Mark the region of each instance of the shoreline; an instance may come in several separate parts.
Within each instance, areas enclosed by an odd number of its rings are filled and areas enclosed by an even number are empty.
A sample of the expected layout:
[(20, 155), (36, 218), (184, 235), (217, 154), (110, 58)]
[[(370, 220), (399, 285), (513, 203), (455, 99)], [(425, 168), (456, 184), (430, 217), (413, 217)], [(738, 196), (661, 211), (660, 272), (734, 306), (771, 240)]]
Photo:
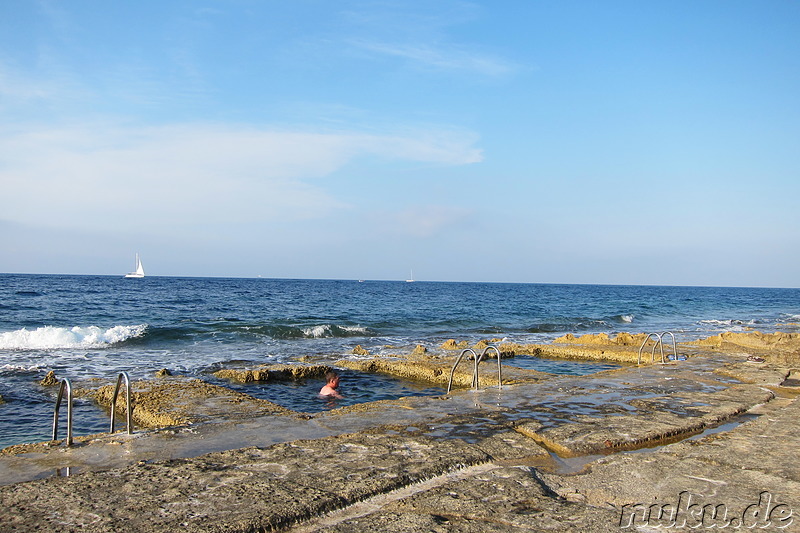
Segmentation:
[[(390, 516), (396, 531), (424, 528), (447, 531), (525, 528), (546, 523), (561, 531), (619, 531), (621, 519), (654, 527), (653, 517), (628, 512), (640, 505), (677, 500), (683, 492), (695, 495), (695, 502), (726, 504), (728, 509), (748, 509), (767, 490), (773, 502), (773, 526), (792, 520), (782, 511), (800, 512), (800, 468), (786, 461), (800, 450), (795, 437), (800, 411), (795, 366), (800, 365), (795, 337), (778, 346), (771, 336), (722, 337), (718, 343), (679, 348), (692, 353), (687, 360), (665, 365), (628, 366), (585, 376), (543, 376), (498, 388), (490, 378), (495, 363), (489, 360), (479, 393), (463, 387), (446, 396), (373, 402), (312, 415), (274, 411), (256, 413), (244, 398), (219, 397), (214, 406), (203, 396), (209, 415), (188, 425), (78, 438), (72, 448), (39, 444), (0, 453), (0, 494), (7, 507), (0, 514), (0, 524), (23, 531), (57, 526), (68, 531), (107, 531), (123, 527), (143, 531), (165, 531), (188, 526), (197, 531), (277, 529), (375, 531)], [(763, 355), (763, 363), (747, 361), (747, 354)], [(576, 350), (592, 350), (591, 344), (576, 344)], [(502, 360), (511, 368), (514, 358)], [(325, 487), (318, 483), (325, 471)]]

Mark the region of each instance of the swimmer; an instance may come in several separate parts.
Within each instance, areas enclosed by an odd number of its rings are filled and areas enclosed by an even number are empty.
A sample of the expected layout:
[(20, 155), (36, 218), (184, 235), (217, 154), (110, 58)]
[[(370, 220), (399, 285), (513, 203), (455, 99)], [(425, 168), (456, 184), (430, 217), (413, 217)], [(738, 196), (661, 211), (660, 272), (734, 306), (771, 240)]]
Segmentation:
[(340, 378), (338, 374), (334, 371), (330, 371), (326, 373), (326, 385), (321, 388), (319, 395), (324, 397), (343, 398), (343, 396), (339, 393), (337, 389), (339, 385)]

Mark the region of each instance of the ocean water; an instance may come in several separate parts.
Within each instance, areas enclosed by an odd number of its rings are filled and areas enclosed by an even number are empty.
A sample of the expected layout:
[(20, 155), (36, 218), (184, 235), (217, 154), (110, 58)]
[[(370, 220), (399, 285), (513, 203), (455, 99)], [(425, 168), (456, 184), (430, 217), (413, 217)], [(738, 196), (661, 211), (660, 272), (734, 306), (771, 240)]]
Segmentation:
[[(206, 379), (217, 369), (294, 361), (305, 355), (331, 362), (347, 356), (357, 344), (376, 354), (406, 353), (419, 343), (433, 349), (449, 338), (474, 342), (483, 339), (500, 338), (518, 342), (547, 342), (565, 333), (674, 332), (679, 342), (732, 330), (799, 331), (800, 289), (779, 289), (419, 282), (334, 280), (237, 279), (150, 277), (135, 280), (112, 276), (77, 276), (0, 274), (0, 396), (0, 447), (49, 438), (56, 390), (37, 385), (49, 369), (74, 381), (95, 377), (111, 380), (123, 370), (133, 379), (148, 377), (161, 368)], [(91, 402), (78, 400), (75, 417), (75, 435), (105, 431), (108, 420)], [(519, 365), (559, 373), (595, 372), (598, 367), (520, 357)], [(380, 388), (396, 388), (401, 395), (436, 393), (397, 382)], [(319, 383), (300, 384), (283, 392), (283, 398), (318, 390)]]

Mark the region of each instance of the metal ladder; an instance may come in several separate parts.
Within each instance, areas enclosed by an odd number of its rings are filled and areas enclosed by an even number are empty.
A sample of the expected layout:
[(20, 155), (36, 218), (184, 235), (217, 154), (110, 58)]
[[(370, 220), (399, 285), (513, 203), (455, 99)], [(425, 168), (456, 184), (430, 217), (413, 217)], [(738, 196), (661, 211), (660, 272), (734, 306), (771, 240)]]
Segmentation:
[(72, 432), (73, 428), (73, 397), (71, 384), (68, 379), (64, 378), (61, 382), (55, 407), (52, 431), (52, 441), (56, 441), (58, 432), (58, 419), (59, 411), (64, 392), (66, 389), (67, 395), (68, 406), (67, 415), (67, 431), (66, 446), (72, 446), (73, 438)]
[(128, 434), (132, 434), (132, 425), (131, 421), (132, 417), (132, 408), (130, 390), (130, 381), (127, 373), (121, 372), (117, 377), (114, 393), (112, 397), (110, 409), (111, 409), (110, 422), (110, 433), (114, 433), (115, 429), (115, 414), (116, 402), (121, 383), (123, 379), (125, 380), (126, 402), (126, 410), (127, 432)]
[(644, 347), (651, 337), (656, 337), (657, 340), (653, 347), (651, 354), (651, 363), (655, 363), (655, 352), (657, 347), (660, 347), (661, 359), (661, 364), (667, 364), (664, 351), (663, 342), (663, 337), (666, 335), (670, 335), (672, 339), (674, 358), (677, 363), (678, 359), (678, 355), (675, 335), (669, 331), (659, 333), (649, 333), (643, 342), (639, 349), (638, 356), (637, 365), (640, 365), (642, 361), (642, 352)]
[(447, 392), (449, 394), (451, 390), (454, 373), (458, 365), (466, 353), (471, 353), (475, 362), (474, 365), (472, 385), (473, 389), (477, 391), (479, 388), (479, 383), (478, 366), (488, 352), (488, 351), (492, 349), (496, 352), (498, 365), (498, 389), (502, 389), (501, 353), (497, 347), (489, 345), (484, 349), (479, 357), (473, 349), (466, 349), (461, 352), (453, 366), (449, 378)]
[[(60, 407), (65, 391), (67, 392), (67, 435), (65, 443), (67, 447), (72, 446), (73, 442), (73, 395), (70, 381), (65, 377), (61, 382), (54, 411), (51, 443), (56, 441), (58, 436), (58, 423)], [(121, 372), (117, 377), (115, 389), (112, 398), (111, 405), (110, 432), (114, 434), (116, 401), (122, 381), (124, 380), (126, 391), (127, 433), (132, 435), (132, 409), (130, 393), (130, 381), (127, 373)]]

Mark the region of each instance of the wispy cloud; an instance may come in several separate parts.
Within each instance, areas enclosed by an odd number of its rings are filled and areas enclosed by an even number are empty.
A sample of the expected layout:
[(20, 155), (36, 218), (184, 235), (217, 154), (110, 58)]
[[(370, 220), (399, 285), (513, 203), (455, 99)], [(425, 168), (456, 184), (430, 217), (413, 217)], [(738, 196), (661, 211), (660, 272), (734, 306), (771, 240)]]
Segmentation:
[(459, 1), (438, 2), (415, 6), (411, 8), (401, 3), (388, 2), (371, 4), (368, 9), (353, 10), (342, 13), (350, 34), (344, 41), (348, 46), (370, 54), (398, 58), (417, 68), (454, 73), (464, 73), (488, 77), (506, 76), (519, 70), (519, 65), (514, 61), (504, 57), (495, 50), (489, 50), (472, 41), (455, 36), (451, 29), (469, 24), (480, 19), (481, 7), (474, 3)]
[(325, 188), (323, 178), (362, 156), (451, 165), (472, 163), (480, 160), (480, 151), (474, 147), (475, 138), (467, 134), (457, 135), (448, 130), (438, 133), (430, 131), (425, 135), (367, 134), (356, 132), (317, 133), (202, 124), (186, 124), (158, 127), (136, 127), (120, 125), (98, 125), (56, 129), (37, 129), (0, 133), (0, 180), (4, 185), (4, 218), (19, 222), (90, 228), (102, 227), (124, 230), (243, 225), (275, 220), (287, 221), (321, 217), (349, 205)]
[(375, 53), (402, 58), (424, 67), (448, 71), (471, 73), (491, 77), (496, 77), (510, 74), (518, 70), (518, 66), (509, 60), (483, 53), (472, 51), (459, 46), (428, 43), (384, 43), (375, 41), (357, 40), (351, 40), (350, 45)]

